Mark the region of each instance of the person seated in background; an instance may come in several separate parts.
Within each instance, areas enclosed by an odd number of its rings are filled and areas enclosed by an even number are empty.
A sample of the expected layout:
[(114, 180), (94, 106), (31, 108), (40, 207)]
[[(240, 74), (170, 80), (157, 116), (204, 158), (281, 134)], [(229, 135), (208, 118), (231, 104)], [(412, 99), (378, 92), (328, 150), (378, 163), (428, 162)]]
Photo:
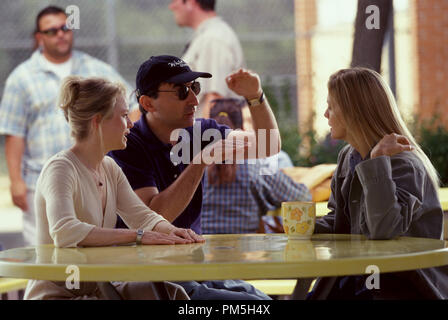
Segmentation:
[[(331, 182), (331, 194), (328, 204), (329, 213), (324, 217), (316, 221), (315, 233), (361, 234), (370, 239), (390, 239), (402, 236), (442, 239), (443, 215), (437, 192), (439, 184), (437, 172), (428, 158), (416, 142), (403, 121), (390, 88), (377, 72), (364, 68), (341, 69), (331, 76), (328, 83), (328, 107), (325, 112), (331, 131), (331, 138), (347, 141), (348, 145), (342, 149), (338, 156), (337, 167)], [(380, 288), (368, 290), (366, 286), (367, 275), (361, 276), (319, 278), (309, 299), (448, 299), (448, 267), (440, 267), (401, 272), (380, 274)]]
[[(177, 228), (160, 215), (148, 208), (133, 191), (121, 169), (111, 158), (105, 156), (108, 151), (126, 148), (126, 136), (133, 125), (128, 117), (129, 111), (125, 98), (125, 87), (100, 78), (83, 78), (71, 76), (65, 79), (62, 85), (60, 100), (60, 105), (70, 126), (75, 142), (70, 149), (57, 153), (46, 162), (37, 182), (35, 196), (38, 244), (53, 244), (58, 247), (95, 246), (104, 246), (126, 244), (134, 242), (138, 244), (167, 244), (203, 242), (203, 238), (190, 229)], [(64, 282), (30, 280), (25, 295), (25, 299), (105, 299), (95, 282), (82, 282), (79, 289), (73, 290), (67, 289)], [(152, 284), (148, 283), (113, 283), (119, 295), (125, 299), (151, 299), (155, 297)], [(171, 299), (181, 298), (188, 299), (184, 288), (166, 281), (165, 285)], [(123, 219), (129, 229), (115, 229), (117, 214)]]
[[(207, 169), (204, 179), (202, 217), (201, 227), (204, 234), (243, 233), (256, 233), (260, 223), (260, 217), (268, 211), (280, 207), (283, 201), (311, 201), (311, 195), (307, 187), (303, 184), (298, 184), (280, 170), (268, 175), (262, 175), (263, 165), (259, 160), (245, 160), (243, 164), (213, 164)], [(245, 102), (238, 99), (229, 98), (213, 100), (210, 118), (215, 120), (218, 124), (226, 125), (234, 130), (243, 129), (243, 121), (241, 108)]]

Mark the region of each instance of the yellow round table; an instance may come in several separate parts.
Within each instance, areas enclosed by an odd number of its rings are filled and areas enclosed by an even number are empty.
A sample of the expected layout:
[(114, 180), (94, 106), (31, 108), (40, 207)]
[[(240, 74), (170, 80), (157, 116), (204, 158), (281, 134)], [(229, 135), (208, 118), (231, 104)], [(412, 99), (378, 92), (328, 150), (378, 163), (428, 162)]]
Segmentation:
[(80, 281), (177, 281), (233, 279), (280, 279), (365, 274), (368, 267), (374, 265), (382, 272), (401, 271), (448, 265), (448, 246), (445, 241), (432, 239), (403, 237), (393, 240), (369, 240), (359, 235), (340, 235), (322, 234), (314, 235), (311, 240), (288, 241), (284, 234), (238, 234), (234, 235), (207, 235), (205, 244), (142, 246), (126, 246), (83, 248), (56, 248), (51, 245), (12, 249), (0, 252), (0, 276), (4, 277), (61, 281), (66, 280), (74, 266), (79, 270)]

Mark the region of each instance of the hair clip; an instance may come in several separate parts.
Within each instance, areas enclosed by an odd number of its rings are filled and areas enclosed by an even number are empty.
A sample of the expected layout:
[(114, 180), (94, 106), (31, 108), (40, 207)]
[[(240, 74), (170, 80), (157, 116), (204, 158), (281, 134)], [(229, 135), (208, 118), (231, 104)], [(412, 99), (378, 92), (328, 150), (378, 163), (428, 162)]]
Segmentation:
[(228, 117), (228, 113), (224, 112), (221, 112), (217, 115), (220, 116)]

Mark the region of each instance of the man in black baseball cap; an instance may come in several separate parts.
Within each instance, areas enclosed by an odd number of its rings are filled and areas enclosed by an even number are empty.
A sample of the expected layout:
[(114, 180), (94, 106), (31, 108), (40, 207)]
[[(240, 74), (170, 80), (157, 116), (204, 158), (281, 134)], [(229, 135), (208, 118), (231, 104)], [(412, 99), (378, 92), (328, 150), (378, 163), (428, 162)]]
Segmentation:
[(209, 73), (192, 71), (188, 65), (182, 60), (174, 56), (163, 55), (161, 56), (153, 56), (142, 64), (139, 69), (136, 78), (136, 84), (137, 90), (143, 93), (147, 91), (156, 90), (161, 83), (164, 82), (176, 84), (188, 83), (200, 77), (205, 78), (210, 78), (213, 76)]
[[(247, 149), (247, 145), (233, 142), (233, 138), (248, 139), (257, 150), (257, 157), (265, 157), (279, 152), (280, 142), (276, 120), (263, 94), (259, 76), (251, 71), (241, 69), (229, 75), (226, 80), (229, 89), (246, 98), (253, 119), (254, 133), (245, 133), (241, 131), (232, 131), (226, 126), (220, 125), (211, 119), (195, 119), (195, 112), (198, 104), (197, 95), (200, 91), (200, 84), (194, 81), (199, 77), (210, 78), (210, 73), (192, 71), (184, 61), (175, 56), (152, 56), (140, 66), (136, 79), (136, 94), (142, 113), (140, 120), (134, 123), (127, 138), (127, 148), (109, 153), (121, 167), (132, 187), (137, 194), (148, 207), (160, 214), (177, 227), (190, 229), (197, 234), (201, 234), (200, 216), (202, 203), (202, 187), (201, 180), (208, 163), (203, 159), (212, 152), (222, 157), (221, 161), (232, 159), (236, 151), (243, 151), (246, 159), (251, 153)], [(268, 299), (270, 298), (242, 280), (210, 281), (200, 283), (193, 281), (180, 283), (192, 299)], [(173, 158), (175, 148), (186, 142), (188, 151), (193, 150), (186, 161), (178, 161)], [(276, 142), (277, 148), (267, 148), (268, 154), (258, 154), (258, 147), (262, 138)], [(205, 138), (207, 132), (215, 132), (213, 140)], [(258, 129), (264, 129), (261, 137), (256, 133)], [(224, 144), (230, 152), (222, 152)], [(199, 144), (194, 143), (199, 132)]]
[[(197, 95), (200, 91), (200, 84), (194, 81), (199, 77), (206, 78), (212, 78), (210, 73), (192, 71), (188, 65), (182, 60), (174, 56), (164, 55), (160, 56), (153, 56), (142, 64), (138, 71), (136, 79), (136, 94), (140, 109), (143, 114), (151, 113), (150, 118), (159, 119), (158, 123), (164, 122), (166, 132), (170, 132), (178, 128), (185, 128), (193, 125), (196, 108), (198, 104)], [(169, 108), (162, 107), (162, 111), (159, 106), (171, 105)], [(191, 90), (194, 94), (189, 94)]]

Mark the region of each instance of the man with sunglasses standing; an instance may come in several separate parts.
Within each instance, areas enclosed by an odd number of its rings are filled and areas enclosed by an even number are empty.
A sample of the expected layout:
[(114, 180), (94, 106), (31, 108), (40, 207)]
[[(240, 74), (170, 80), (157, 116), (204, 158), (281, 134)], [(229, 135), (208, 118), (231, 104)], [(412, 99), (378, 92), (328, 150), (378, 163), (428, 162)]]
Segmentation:
[(13, 203), (23, 211), (23, 231), (24, 241), (27, 246), (35, 243), (34, 190), (36, 181), (45, 162), (54, 154), (71, 146), (70, 129), (60, 109), (56, 104), (62, 79), (70, 75), (105, 77), (113, 81), (125, 82), (123, 78), (109, 65), (82, 52), (73, 50), (73, 31), (68, 28), (66, 24), (67, 17), (65, 11), (59, 7), (49, 6), (40, 11), (36, 18), (35, 40), (39, 47), (30, 58), (16, 67), (7, 79), (0, 107), (0, 134), (6, 135), (5, 144), (5, 152), (11, 185), (10, 190)]
[[(201, 90), (197, 78), (211, 78), (209, 73), (192, 71), (184, 61), (174, 56), (153, 56), (139, 67), (136, 79), (136, 92), (142, 117), (135, 123), (128, 136), (126, 149), (109, 153), (121, 167), (134, 190), (144, 203), (178, 227), (190, 228), (200, 235), (201, 231), (202, 180), (206, 167), (212, 163), (205, 160), (210, 153), (216, 156), (217, 161), (235, 160), (236, 153), (244, 151), (244, 158), (249, 157), (248, 144), (233, 142), (235, 138), (241, 141), (247, 138), (250, 144), (256, 147), (255, 156), (268, 156), (280, 150), (280, 138), (275, 118), (263, 94), (258, 74), (242, 69), (226, 77), (227, 86), (238, 95), (243, 96), (247, 99), (253, 120), (254, 132), (232, 131), (226, 126), (217, 124), (213, 119), (195, 119), (195, 113), (198, 102), (197, 96)], [(227, 280), (225, 281), (185, 282), (179, 283), (185, 288), (191, 299), (268, 299), (270, 298), (242, 280)], [(178, 161), (176, 147), (185, 143), (187, 148), (180, 150), (190, 154), (186, 161)], [(269, 147), (272, 139), (276, 144), (276, 148), (269, 148), (268, 153), (263, 155), (258, 147), (265, 142)], [(216, 134), (212, 140), (208, 134), (212, 129)], [(126, 227), (123, 223), (117, 227)]]

